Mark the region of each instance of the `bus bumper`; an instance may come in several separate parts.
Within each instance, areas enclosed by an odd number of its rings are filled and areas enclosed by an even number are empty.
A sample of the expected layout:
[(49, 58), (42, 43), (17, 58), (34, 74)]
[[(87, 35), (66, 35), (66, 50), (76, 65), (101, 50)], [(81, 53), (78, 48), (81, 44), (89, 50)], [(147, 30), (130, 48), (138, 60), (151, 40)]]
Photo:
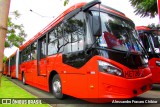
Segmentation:
[(106, 77), (106, 75), (107, 75), (109, 74), (101, 73), (100, 72), (99, 85), (100, 85), (99, 88), (99, 98), (121, 98), (119, 99), (127, 98), (131, 98), (143, 93), (151, 89), (152, 85), (152, 74), (150, 74), (147, 76), (140, 78), (132, 79), (128, 79), (124, 78), (111, 75)]

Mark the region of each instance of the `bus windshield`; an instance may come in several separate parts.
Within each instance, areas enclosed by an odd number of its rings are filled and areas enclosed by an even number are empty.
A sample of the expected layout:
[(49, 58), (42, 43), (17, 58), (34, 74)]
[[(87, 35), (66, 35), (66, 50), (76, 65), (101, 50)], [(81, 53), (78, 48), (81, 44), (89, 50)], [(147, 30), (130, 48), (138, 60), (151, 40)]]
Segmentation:
[[(101, 18), (102, 31), (102, 35), (99, 40), (99, 45), (100, 47), (104, 47), (120, 51), (129, 52), (127, 51), (134, 53), (141, 53), (142, 51), (142, 49), (139, 43), (136, 39), (137, 35), (136, 31), (135, 33), (134, 24), (131, 22), (121, 18), (114, 15), (101, 12), (100, 14)], [(93, 15), (98, 15), (98, 12), (93, 12)]]
[(151, 33), (151, 40), (150, 38), (151, 42), (151, 43), (153, 47), (155, 53), (160, 53), (160, 36), (157, 35), (153, 33)]
[(150, 52), (159, 53), (160, 53), (160, 36), (159, 36), (152, 31), (145, 31), (141, 30), (143, 31), (139, 31), (139, 37), (143, 45), (146, 50), (146, 51), (150, 53)]

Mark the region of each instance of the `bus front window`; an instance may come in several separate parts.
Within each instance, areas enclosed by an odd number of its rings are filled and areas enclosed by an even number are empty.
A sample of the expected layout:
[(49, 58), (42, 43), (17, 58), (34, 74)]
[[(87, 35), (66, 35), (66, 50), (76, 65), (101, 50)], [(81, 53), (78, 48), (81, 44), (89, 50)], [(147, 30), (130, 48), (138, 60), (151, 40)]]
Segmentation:
[(151, 38), (152, 39), (150, 39), (155, 52), (156, 53), (160, 53), (160, 40), (159, 42), (160, 38), (160, 37), (152, 33)]
[(139, 33), (139, 38), (141, 39), (139, 39), (141, 43), (146, 50), (146, 51), (150, 53), (151, 52), (152, 52), (151, 48), (152, 50), (151, 46), (150, 39), (148, 35), (148, 33)]
[(128, 52), (140, 53), (142, 51), (140, 46), (138, 42), (136, 41), (135, 37), (136, 34), (134, 28), (134, 24), (132, 22), (128, 21), (116, 16), (110, 14), (102, 13), (101, 11), (101, 15), (102, 31), (103, 32), (101, 38), (100, 36), (99, 45), (100, 47), (104, 47), (115, 50), (120, 51)]
[(143, 45), (147, 51), (147, 52), (151, 53), (150, 52), (156, 53), (160, 53), (160, 37), (152, 32), (153, 31), (148, 31), (150, 32), (139, 33), (140, 38), (143, 44)]

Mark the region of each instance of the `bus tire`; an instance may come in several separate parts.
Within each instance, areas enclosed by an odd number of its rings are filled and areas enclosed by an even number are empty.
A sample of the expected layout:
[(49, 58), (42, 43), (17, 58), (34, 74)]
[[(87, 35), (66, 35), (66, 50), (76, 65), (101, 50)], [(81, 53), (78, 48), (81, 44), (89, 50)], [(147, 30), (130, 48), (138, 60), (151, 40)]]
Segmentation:
[(26, 80), (24, 72), (22, 75), (22, 82), (25, 86), (26, 84)]
[(58, 74), (57, 74), (53, 77), (52, 82), (52, 91), (54, 95), (57, 99), (62, 99), (66, 96), (62, 93), (62, 86), (60, 78)]

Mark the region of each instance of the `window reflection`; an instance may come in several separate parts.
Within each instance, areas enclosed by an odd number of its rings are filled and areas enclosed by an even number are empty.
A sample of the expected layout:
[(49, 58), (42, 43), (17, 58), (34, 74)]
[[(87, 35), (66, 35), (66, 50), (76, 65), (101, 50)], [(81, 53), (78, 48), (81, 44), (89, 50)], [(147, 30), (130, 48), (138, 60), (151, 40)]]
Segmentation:
[(31, 58), (32, 60), (37, 59), (37, 42), (33, 42), (35, 43), (31, 44)]
[(46, 36), (45, 36), (41, 38), (40, 42), (40, 46), (41, 52), (40, 50), (41, 54), (40, 52), (40, 58), (44, 58), (46, 55)]
[[(102, 36), (99, 41), (99, 45), (103, 47), (106, 47), (112, 49), (123, 51), (140, 52), (142, 51), (142, 49), (137, 41), (135, 37), (136, 34), (134, 28), (134, 24), (132, 22), (128, 21), (116, 16), (109, 14), (105, 13), (101, 13), (102, 30)], [(94, 13), (98, 13), (93, 11), (93, 14), (93, 15), (97, 15)]]
[(81, 13), (78, 14), (70, 19), (66, 21), (68, 22), (65, 23), (64, 30), (64, 37), (65, 51), (64, 49), (65, 53), (74, 52), (78, 51), (83, 50), (84, 40), (84, 35), (85, 31), (84, 28), (85, 30), (84, 25), (85, 25), (84, 22), (83, 14)]

